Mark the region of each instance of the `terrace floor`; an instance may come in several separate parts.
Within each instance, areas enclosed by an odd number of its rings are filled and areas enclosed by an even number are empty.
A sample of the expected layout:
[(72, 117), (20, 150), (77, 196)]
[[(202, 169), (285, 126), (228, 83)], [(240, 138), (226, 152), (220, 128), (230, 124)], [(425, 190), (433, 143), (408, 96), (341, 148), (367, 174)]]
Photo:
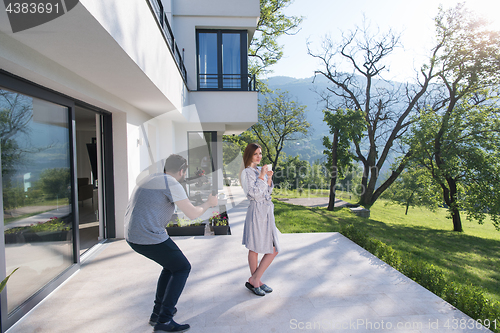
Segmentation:
[[(180, 323), (190, 323), (192, 332), (274, 332), (310, 331), (319, 332), (342, 331), (367, 332), (377, 331), (406, 332), (486, 332), (486, 328), (477, 326), (473, 320), (438, 297), (403, 275), (338, 233), (282, 234), (280, 238), (282, 250), (264, 276), (263, 281), (275, 289), (262, 298), (254, 295), (243, 286), (248, 279), (247, 250), (240, 244), (247, 205), (244, 200), (234, 201), (229, 213), (232, 236), (173, 237), (191, 262), (192, 270), (186, 286), (177, 306), (178, 310), (175, 320)], [(94, 248), (84, 261), (80, 270), (8, 331), (10, 333), (23, 333), (27, 332), (48, 333), (153, 332), (148, 323), (160, 267), (153, 262), (133, 252), (124, 240), (112, 240)]]

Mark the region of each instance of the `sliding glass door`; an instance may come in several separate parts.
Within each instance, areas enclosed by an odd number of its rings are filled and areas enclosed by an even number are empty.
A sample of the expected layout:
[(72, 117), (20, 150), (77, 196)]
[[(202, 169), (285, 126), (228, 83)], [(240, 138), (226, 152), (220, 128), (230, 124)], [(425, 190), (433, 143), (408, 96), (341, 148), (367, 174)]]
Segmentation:
[(69, 111), (67, 107), (52, 103), (0, 87), (0, 127), (5, 254), (6, 274), (18, 269), (9, 280), (7, 290), (7, 306), (9, 315), (51, 281), (74, 264), (73, 228), (74, 220), (72, 199), (71, 140), (69, 123)]

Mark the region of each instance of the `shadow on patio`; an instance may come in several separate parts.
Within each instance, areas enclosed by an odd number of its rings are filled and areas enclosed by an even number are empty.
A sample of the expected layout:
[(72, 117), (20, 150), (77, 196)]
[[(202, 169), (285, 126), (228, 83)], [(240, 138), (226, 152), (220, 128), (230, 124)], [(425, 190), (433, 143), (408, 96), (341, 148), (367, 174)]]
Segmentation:
[[(282, 234), (280, 239), (282, 250), (264, 276), (263, 281), (275, 289), (264, 297), (253, 296), (243, 285), (248, 280), (247, 250), (240, 244), (247, 205), (244, 201), (229, 211), (232, 236), (175, 237), (174, 240), (192, 263), (192, 271), (178, 305), (177, 323), (190, 323), (192, 332), (289, 332), (303, 329), (325, 332), (336, 330), (414, 332), (447, 332), (445, 324), (450, 326), (457, 320), (471, 320), (465, 315), (338, 233), (294, 234)], [(7, 332), (51, 332), (93, 333), (108, 332), (152, 332), (152, 327), (148, 325), (157, 279), (160, 269), (158, 265), (132, 251), (124, 240), (114, 240), (101, 245), (83, 265), (82, 269)], [(452, 332), (473, 331), (456, 329)]]

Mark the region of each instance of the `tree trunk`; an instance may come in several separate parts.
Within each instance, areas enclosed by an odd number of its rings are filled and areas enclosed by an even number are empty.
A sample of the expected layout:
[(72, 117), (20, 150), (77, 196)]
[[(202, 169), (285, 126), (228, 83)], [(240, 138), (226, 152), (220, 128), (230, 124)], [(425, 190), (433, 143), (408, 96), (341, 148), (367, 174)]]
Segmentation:
[(336, 183), (338, 171), (338, 158), (337, 153), (339, 137), (339, 130), (335, 130), (332, 145), (332, 175), (330, 187), (330, 191), (328, 208), (326, 208), (330, 211), (333, 211), (335, 206), (335, 199)]
[(335, 194), (336, 188), (336, 183), (337, 177), (336, 175), (331, 178), (330, 190), (329, 197), (329, 203), (327, 209), (327, 210), (332, 211), (333, 211), (335, 207), (336, 193)]
[(413, 191), (408, 199), (407, 198), (406, 204), (406, 208), (405, 215), (407, 215), (409, 208), (410, 204), (412, 203), (412, 199), (414, 195), (415, 191)]
[(446, 181), (449, 187), (449, 188), (443, 183), (440, 184), (443, 190), (443, 197), (444, 201), (448, 207), (448, 209), (452, 218), (453, 226), (453, 231), (462, 232), (463, 230), (460, 216), (460, 212), (456, 205), (457, 189), (456, 185), (456, 181), (452, 178), (447, 178)]
[(453, 231), (462, 232), (463, 232), (463, 228), (462, 227), (460, 213), (458, 209), (452, 209), (451, 211), (452, 215), (453, 225)]
[(452, 216), (453, 226), (453, 230), (459, 232), (463, 232), (459, 208), (458, 210), (456, 203), (458, 193), (457, 189), (457, 185), (455, 179), (451, 178), (447, 178), (447, 182), (449, 186), (450, 190), (449, 192), (450, 200), (450, 206), (449, 208)]

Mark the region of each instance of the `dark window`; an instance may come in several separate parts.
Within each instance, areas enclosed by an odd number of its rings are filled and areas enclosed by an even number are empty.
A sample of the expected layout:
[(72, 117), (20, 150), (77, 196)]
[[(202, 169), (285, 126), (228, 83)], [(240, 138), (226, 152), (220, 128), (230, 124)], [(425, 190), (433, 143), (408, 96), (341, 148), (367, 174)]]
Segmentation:
[(197, 30), (198, 69), (198, 90), (247, 90), (248, 86), (247, 53), (247, 31), (215, 30)]

